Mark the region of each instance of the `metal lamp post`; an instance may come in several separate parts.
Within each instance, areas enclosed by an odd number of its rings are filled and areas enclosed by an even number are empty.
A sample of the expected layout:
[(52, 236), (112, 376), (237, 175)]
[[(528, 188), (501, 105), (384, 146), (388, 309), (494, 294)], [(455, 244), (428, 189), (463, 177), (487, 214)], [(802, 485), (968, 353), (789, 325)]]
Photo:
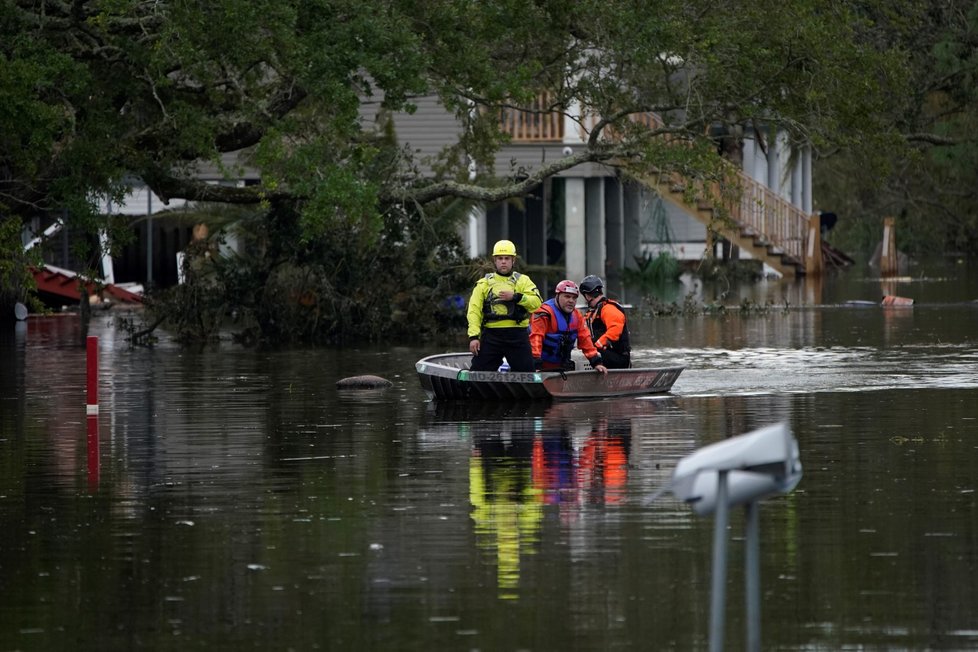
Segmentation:
[(725, 589), (727, 558), (727, 531), (730, 506), (745, 505), (745, 586), (747, 617), (746, 650), (760, 650), (760, 567), (758, 502), (766, 497), (790, 492), (800, 482), (802, 471), (797, 443), (786, 423), (779, 423), (707, 446), (680, 460), (675, 469), (670, 484), (659, 493), (669, 491), (692, 507), (701, 516), (715, 513), (715, 524), (711, 597), (710, 652), (720, 652), (723, 648), (724, 635)]

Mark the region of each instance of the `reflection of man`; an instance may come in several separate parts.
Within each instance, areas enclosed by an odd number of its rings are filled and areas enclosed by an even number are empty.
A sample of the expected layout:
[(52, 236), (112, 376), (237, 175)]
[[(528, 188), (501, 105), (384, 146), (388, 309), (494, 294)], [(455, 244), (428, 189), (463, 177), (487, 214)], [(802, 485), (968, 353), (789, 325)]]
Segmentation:
[(534, 440), (532, 463), (532, 475), (534, 487), (539, 490), (538, 499), (547, 504), (555, 504), (567, 501), (576, 502), (575, 453), (569, 432), (565, 425), (558, 428), (549, 428)]
[(533, 497), (536, 492), (531, 483), (530, 459), (532, 448), (532, 437), (526, 434), (514, 433), (511, 442), (507, 445), (498, 434), (477, 439), (469, 465), (471, 516), (475, 524), (475, 533), (480, 547), (495, 552), (497, 561), (497, 578), (499, 597), (505, 599), (517, 599), (520, 573), (520, 554), (533, 552), (532, 545), (537, 542), (540, 523), (542, 519), (542, 507)]
[(578, 462), (578, 484), (582, 494), (586, 495), (589, 502), (619, 503), (625, 499), (631, 430), (629, 421), (614, 421), (609, 424), (605, 419), (601, 417), (592, 430), (581, 450)]

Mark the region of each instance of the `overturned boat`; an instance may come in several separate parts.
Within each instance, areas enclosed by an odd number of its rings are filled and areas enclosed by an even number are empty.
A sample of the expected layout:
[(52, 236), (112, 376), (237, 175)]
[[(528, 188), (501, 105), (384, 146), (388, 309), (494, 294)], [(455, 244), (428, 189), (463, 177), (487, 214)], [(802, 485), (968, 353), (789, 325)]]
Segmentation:
[(591, 369), (576, 371), (542, 371), (536, 372), (470, 371), (471, 353), (465, 352), (433, 355), (417, 361), (416, 368), (422, 387), (430, 398), (446, 399), (582, 399), (663, 393), (669, 391), (685, 367), (612, 369), (605, 375)]

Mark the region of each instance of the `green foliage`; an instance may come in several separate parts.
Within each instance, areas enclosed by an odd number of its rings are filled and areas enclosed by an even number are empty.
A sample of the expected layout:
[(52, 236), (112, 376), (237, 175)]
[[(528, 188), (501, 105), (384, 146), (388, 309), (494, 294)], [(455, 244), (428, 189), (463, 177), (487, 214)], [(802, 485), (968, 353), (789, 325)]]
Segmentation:
[(636, 258), (636, 269), (626, 268), (621, 271), (622, 281), (626, 287), (639, 290), (646, 296), (657, 297), (661, 298), (669, 295), (671, 290), (678, 284), (678, 280), (683, 270), (678, 260), (668, 252), (664, 251), (654, 256), (647, 254), (642, 259)]
[[(725, 316), (731, 309), (719, 300), (714, 300), (707, 303), (700, 303), (692, 293), (687, 293), (681, 305), (676, 302), (666, 303), (652, 299), (648, 301), (648, 314), (658, 317), (671, 316), (688, 316), (704, 315)], [(742, 316), (761, 316), (768, 315), (777, 310), (783, 313), (789, 312), (790, 307), (787, 301), (782, 304), (777, 304), (769, 300), (762, 305), (750, 299), (745, 297), (736, 308)]]
[(459, 204), (442, 206), (439, 214), (388, 211), (375, 239), (365, 239), (357, 228), (316, 237), (301, 236), (300, 216), (287, 207), (272, 208), (268, 213), (248, 215), (232, 226), (244, 243), (244, 254), (221, 253), (221, 235), (189, 247), (185, 265), (186, 283), (157, 294), (150, 303), (151, 319), (162, 318), (164, 326), (182, 340), (195, 341), (217, 338), (225, 328), (244, 341), (284, 342), (309, 341), (349, 345), (367, 341), (414, 341), (464, 333), (464, 298), (461, 306), (451, 298), (468, 291), (474, 279), (470, 262), (465, 259), (454, 231), (458, 218), (466, 212)]
[[(713, 3), (666, 0), (653, 11), (636, 10), (634, 3), (590, 0), (574, 3), (463, 2), (222, 0), (201, 6), (167, 1), (152, 3), (117, 1), (8, 7), (0, 15), (0, 54), (7, 63), (0, 89), (0, 133), (24, 146), (1, 149), (23, 195), (33, 186), (49, 209), (61, 209), (71, 189), (78, 198), (110, 192), (127, 173), (145, 179), (170, 196), (195, 197), (192, 162), (219, 160), (222, 153), (246, 149), (261, 169), (265, 186), (254, 190), (253, 203), (278, 192), (323, 207), (332, 198), (344, 214), (371, 198), (401, 196), (429, 183), (411, 175), (415, 163), (405, 156), (394, 166), (376, 166), (363, 108), (411, 112), (415, 96), (434, 93), (460, 120), (465, 151), (445, 160), (444, 178), (463, 178), (470, 159), (488, 166), (502, 139), (494, 117), (500, 108), (525, 105), (543, 89), (552, 92), (552, 111), (569, 112), (574, 107), (611, 119), (619, 142), (595, 140), (588, 148), (595, 161), (620, 160), (634, 166), (709, 167), (705, 127), (716, 121), (732, 124), (776, 120), (795, 136), (822, 143), (852, 143), (889, 128), (882, 116), (887, 97), (902, 94), (899, 51), (877, 43), (857, 45), (870, 29), (870, 18), (859, 15), (863, 5), (814, 1)], [(651, 139), (651, 131), (628, 117), (649, 112), (660, 114), (671, 140)], [(344, 170), (358, 181), (346, 192), (346, 184), (329, 180)], [(37, 180), (67, 180), (60, 194)], [(322, 229), (322, 213), (308, 224)], [(491, 169), (484, 182), (494, 187)]]
[(687, 293), (684, 297), (681, 305), (675, 301), (668, 302), (652, 297), (645, 298), (645, 308), (650, 316), (656, 317), (665, 316), (690, 316), (700, 314), (703, 309), (692, 293)]
[(737, 281), (755, 281), (761, 279), (763, 272), (763, 264), (760, 260), (741, 259), (726, 261), (713, 258), (709, 258), (702, 261), (694, 272), (701, 278), (718, 281), (722, 283), (729, 283)]
[[(430, 314), (430, 294), (456, 287), (434, 273), (433, 253), (461, 266), (451, 222), (432, 219), (449, 200), (492, 202), (520, 196), (545, 179), (581, 164), (615, 166), (626, 173), (679, 172), (705, 187), (726, 175), (707, 128), (719, 123), (739, 134), (752, 122), (774, 123), (793, 138), (825, 149), (846, 146), (876, 151), (893, 141), (904, 105), (891, 100), (911, 95), (905, 73), (909, 50), (878, 25), (895, 25), (901, 13), (849, 2), (663, 0), (653, 10), (630, 1), (582, 0), (574, 3), (446, 0), (217, 0), (205, 3), (84, 0), (71, 3), (3, 3), (0, 13), (0, 216), (18, 221), (67, 211), (75, 227), (93, 231), (106, 225), (96, 214), (96, 198), (120, 198), (130, 178), (145, 180), (158, 196), (247, 206), (255, 218), (242, 224), (253, 247), (242, 260), (210, 256), (201, 272), (217, 286), (174, 291), (206, 293), (181, 297), (184, 304), (215, 316), (188, 321), (181, 331), (209, 333), (227, 309), (253, 321), (262, 337), (345, 339), (348, 328), (337, 320), (364, 319), (372, 336), (426, 332), (426, 326), (396, 327), (400, 315)], [(523, 108), (543, 91), (549, 92), (548, 112), (575, 119), (602, 118), (575, 155), (518, 170), (496, 170), (497, 151), (506, 140), (497, 118), (501, 111)], [(397, 143), (390, 116), (412, 113), (423, 96), (434, 96), (457, 120), (458, 136), (427, 160)], [(258, 186), (204, 185), (196, 176), (204, 163), (218, 166), (233, 181), (244, 166), (259, 170)], [(964, 61), (966, 41), (950, 41), (940, 52), (946, 61)], [(289, 304), (296, 287), (317, 296)], [(917, 38), (908, 24), (898, 37)], [(654, 125), (642, 119), (652, 113), (662, 119)]]
[[(641, 258), (635, 257), (636, 269), (622, 269), (622, 279), (626, 286), (639, 289), (646, 295), (650, 294), (661, 300), (675, 293), (679, 285), (678, 280), (683, 270), (679, 261), (666, 249), (654, 256), (648, 253)], [(675, 241), (670, 228), (670, 224), (664, 200), (660, 198), (649, 203), (644, 213), (643, 233), (650, 233), (652, 243), (668, 246)]]
[(24, 303), (33, 312), (41, 311), (41, 306), (29, 295), (29, 291), (35, 287), (34, 279), (30, 272), (30, 266), (38, 263), (35, 253), (24, 251), (21, 240), (19, 221), (0, 219), (0, 320), (12, 319), (14, 314), (12, 308), (17, 302)]
[(978, 6), (972, 2), (916, 3), (909, 0), (888, 5), (889, 11), (878, 8), (874, 17), (878, 38), (900, 43), (907, 53), (907, 70), (911, 91), (895, 100), (888, 114), (904, 135), (900, 143), (887, 142), (890, 148), (848, 149), (815, 162), (815, 194), (820, 208), (839, 214), (839, 226), (828, 236), (833, 245), (868, 258), (882, 238), (882, 222), (884, 217), (895, 217), (897, 248), (915, 257), (946, 253), (978, 255), (978, 140), (974, 135), (978, 130), (978, 58), (974, 36), (978, 29)]

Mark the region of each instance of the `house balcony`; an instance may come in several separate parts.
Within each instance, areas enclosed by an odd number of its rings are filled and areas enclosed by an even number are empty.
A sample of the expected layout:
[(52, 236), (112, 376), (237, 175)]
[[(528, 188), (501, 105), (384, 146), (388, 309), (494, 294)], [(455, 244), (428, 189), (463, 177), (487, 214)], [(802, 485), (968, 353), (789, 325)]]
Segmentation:
[[(585, 116), (578, 120), (571, 119), (560, 113), (554, 111), (555, 104), (553, 94), (543, 92), (529, 105), (522, 108), (507, 108), (500, 111), (500, 119), (501, 131), (510, 137), (512, 144), (568, 143), (579, 143), (587, 141), (593, 128), (598, 122), (598, 116), (592, 115)], [(651, 128), (656, 128), (662, 125), (662, 121), (654, 113), (643, 113), (630, 116), (631, 121), (643, 124)], [(614, 131), (606, 131), (606, 137), (614, 138)]]
[[(809, 226), (810, 216), (774, 191), (738, 169), (730, 168), (723, 185), (734, 192), (720, 193), (720, 184), (687, 179), (673, 173), (645, 172), (636, 179), (641, 185), (674, 205), (716, 234), (729, 240), (784, 275), (793, 276), (806, 273), (806, 243), (812, 236)], [(501, 132), (509, 136), (511, 148), (518, 149), (534, 146), (579, 145), (587, 141), (599, 120), (598, 116), (588, 115), (576, 120), (554, 111), (555, 95), (542, 92), (530, 105), (522, 108), (505, 108), (500, 113)], [(664, 126), (662, 120), (653, 112), (630, 115), (632, 121), (654, 129)], [(615, 130), (608, 127), (602, 135), (604, 140), (613, 142), (616, 138)], [(722, 207), (723, 218), (717, 211)]]

